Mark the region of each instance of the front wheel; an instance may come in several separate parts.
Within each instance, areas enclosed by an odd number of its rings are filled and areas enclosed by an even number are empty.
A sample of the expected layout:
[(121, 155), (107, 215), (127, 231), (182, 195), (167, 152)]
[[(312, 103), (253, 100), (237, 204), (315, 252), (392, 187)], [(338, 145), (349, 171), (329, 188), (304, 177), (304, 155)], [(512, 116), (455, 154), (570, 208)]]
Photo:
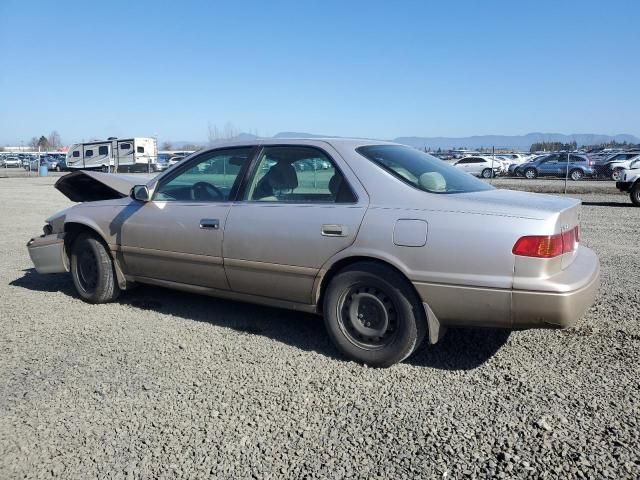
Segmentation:
[(484, 168), (486, 169), (482, 170), (481, 176), (486, 179), (491, 178), (492, 176), (492, 170), (488, 168)]
[(71, 271), (73, 282), (78, 293), (83, 300), (90, 303), (106, 303), (114, 300), (118, 297), (120, 290), (116, 278), (113, 262), (104, 244), (95, 234), (87, 233), (81, 233), (74, 241), (71, 248)]
[(611, 175), (611, 179), (615, 181), (620, 181), (623, 170), (622, 168), (616, 168), (612, 171)]
[(640, 182), (636, 182), (636, 183), (632, 188), (630, 194), (630, 198), (632, 203), (636, 206), (640, 207)]
[(533, 168), (527, 168), (524, 173), (524, 176), (528, 179), (535, 179), (537, 176), (537, 171)]
[(578, 181), (582, 179), (584, 175), (582, 171), (578, 169), (577, 169), (570, 171), (570, 178), (574, 181)]
[(427, 330), (426, 316), (422, 304), (407, 279), (391, 268), (372, 262), (359, 262), (344, 269), (333, 278), (326, 291), (324, 302), (324, 314), (325, 326), (332, 341), (343, 354), (356, 361), (377, 367), (388, 367), (407, 358), (424, 340)]

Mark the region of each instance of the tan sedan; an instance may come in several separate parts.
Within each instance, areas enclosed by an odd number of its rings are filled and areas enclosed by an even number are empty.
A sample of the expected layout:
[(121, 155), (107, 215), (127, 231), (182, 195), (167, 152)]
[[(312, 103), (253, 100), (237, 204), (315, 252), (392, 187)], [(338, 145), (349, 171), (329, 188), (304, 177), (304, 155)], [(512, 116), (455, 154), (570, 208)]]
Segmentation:
[(79, 296), (90, 303), (110, 302), (136, 282), (322, 314), (332, 341), (347, 357), (376, 366), (388, 366), (407, 358), (426, 338), (435, 344), (448, 326), (563, 327), (574, 324), (593, 301), (599, 282), (599, 264), (595, 253), (579, 244), (579, 200), (495, 189), (490, 185), (415, 149), (390, 143), (345, 139), (277, 140), (229, 144), (196, 153), (152, 179), (91, 172), (75, 172), (60, 179), (55, 186), (78, 204), (47, 219), (44, 236), (32, 239), (27, 246), (37, 270), (42, 273), (70, 271)]

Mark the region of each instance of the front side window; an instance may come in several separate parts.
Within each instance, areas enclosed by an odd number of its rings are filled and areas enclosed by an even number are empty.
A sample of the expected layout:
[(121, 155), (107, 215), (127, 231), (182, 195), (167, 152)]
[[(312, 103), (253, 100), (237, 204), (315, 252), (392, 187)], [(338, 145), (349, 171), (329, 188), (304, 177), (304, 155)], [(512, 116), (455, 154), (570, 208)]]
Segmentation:
[(80, 152), (76, 150), (77, 151), (73, 151), (72, 156), (72, 157), (77, 158), (80, 156)]
[(123, 143), (119, 145), (120, 150), (127, 150), (131, 149), (131, 144), (127, 143)]
[(239, 174), (243, 166), (248, 160), (251, 148), (238, 148), (234, 149), (220, 150), (206, 153), (199, 157), (197, 163), (191, 165), (189, 169), (178, 173), (160, 186), (155, 193), (154, 200), (159, 201), (207, 201), (216, 202), (232, 200), (232, 193), (239, 179)]
[(265, 147), (257, 163), (257, 167), (250, 182), (245, 195), (245, 200), (258, 201), (296, 203), (350, 203), (355, 202), (356, 198), (346, 180), (330, 158), (319, 150), (311, 147), (297, 146), (276, 146)]
[(357, 148), (356, 151), (383, 169), (387, 171), (399, 179), (415, 188), (431, 193), (462, 193), (489, 190), (494, 189), (490, 185), (458, 169), (449, 165), (435, 157), (410, 147), (395, 145), (372, 145)]
[(98, 154), (102, 156), (107, 155), (108, 153), (108, 147), (106, 146), (100, 146), (98, 150)]

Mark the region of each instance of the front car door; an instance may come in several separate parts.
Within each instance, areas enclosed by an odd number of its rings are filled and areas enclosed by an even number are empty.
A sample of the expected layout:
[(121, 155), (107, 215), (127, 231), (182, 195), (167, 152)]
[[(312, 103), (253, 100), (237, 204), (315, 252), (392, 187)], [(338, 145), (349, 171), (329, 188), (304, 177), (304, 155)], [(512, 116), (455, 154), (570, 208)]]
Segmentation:
[(233, 291), (307, 304), (313, 303), (312, 296), (313, 285), (322, 265), (334, 255), (353, 244), (368, 204), (366, 192), (340, 156), (328, 146), (321, 148), (304, 145), (285, 145), (281, 146), (264, 146), (243, 189), (242, 200), (234, 203), (227, 220), (223, 250), (226, 273)]
[(541, 162), (538, 167), (538, 174), (542, 176), (545, 175), (555, 175), (559, 172), (558, 161), (558, 154), (552, 154), (547, 157), (543, 160)]
[(146, 203), (134, 202), (119, 215), (121, 236), (116, 235), (116, 242), (121, 253), (127, 274), (134, 276), (219, 289), (228, 289), (222, 258), (222, 245), (228, 213), (253, 149), (249, 147), (215, 150), (202, 153), (161, 179), (153, 189), (153, 199)]

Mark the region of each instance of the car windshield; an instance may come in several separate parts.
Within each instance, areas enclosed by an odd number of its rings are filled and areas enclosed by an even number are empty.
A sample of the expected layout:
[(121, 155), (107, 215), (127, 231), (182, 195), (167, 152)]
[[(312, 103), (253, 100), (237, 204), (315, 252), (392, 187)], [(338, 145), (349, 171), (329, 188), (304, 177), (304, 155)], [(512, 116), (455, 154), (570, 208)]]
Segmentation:
[(356, 151), (379, 166), (392, 174), (404, 182), (418, 189), (431, 193), (458, 193), (473, 192), (494, 189), (489, 184), (485, 183), (469, 174), (445, 163), (437, 158), (410, 147), (395, 145), (372, 145), (357, 148)]

